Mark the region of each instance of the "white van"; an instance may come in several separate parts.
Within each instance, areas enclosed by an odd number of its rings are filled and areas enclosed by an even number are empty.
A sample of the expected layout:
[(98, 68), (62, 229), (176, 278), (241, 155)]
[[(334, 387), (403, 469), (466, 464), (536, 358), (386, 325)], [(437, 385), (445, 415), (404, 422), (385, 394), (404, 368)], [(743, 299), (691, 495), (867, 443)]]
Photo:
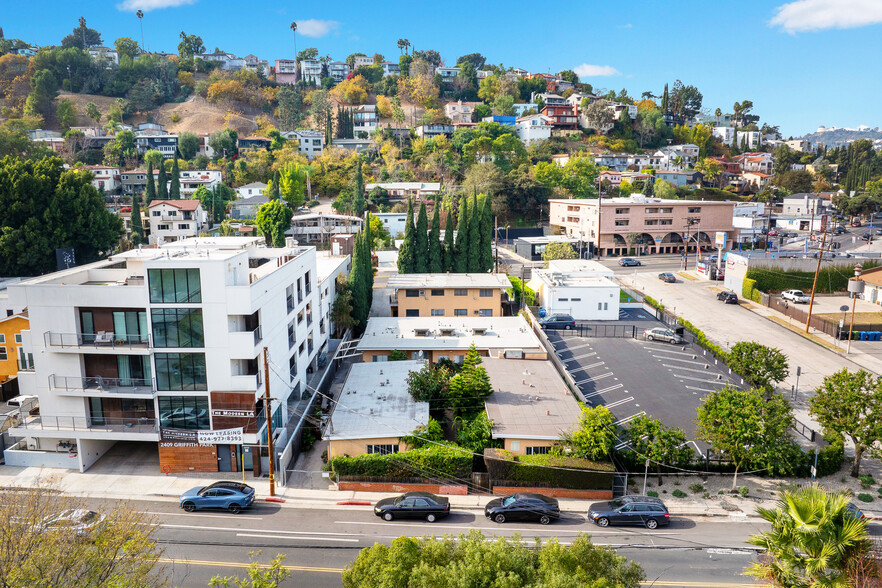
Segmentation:
[(7, 401), (7, 406), (21, 409), (23, 407), (28, 408), (32, 406), (38, 400), (38, 396), (34, 395), (19, 395)]

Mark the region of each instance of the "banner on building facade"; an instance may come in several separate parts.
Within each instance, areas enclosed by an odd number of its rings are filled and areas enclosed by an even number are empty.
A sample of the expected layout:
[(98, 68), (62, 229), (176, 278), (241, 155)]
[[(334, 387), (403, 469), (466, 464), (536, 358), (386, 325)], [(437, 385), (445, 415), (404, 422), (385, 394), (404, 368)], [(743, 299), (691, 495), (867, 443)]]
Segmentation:
[(202, 430), (196, 431), (197, 437), (197, 442), (201, 445), (231, 444), (236, 445), (240, 445), (244, 443), (243, 427), (238, 428), (211, 430)]
[(170, 428), (160, 428), (161, 441), (173, 441), (195, 443), (197, 442), (197, 431), (195, 430)]

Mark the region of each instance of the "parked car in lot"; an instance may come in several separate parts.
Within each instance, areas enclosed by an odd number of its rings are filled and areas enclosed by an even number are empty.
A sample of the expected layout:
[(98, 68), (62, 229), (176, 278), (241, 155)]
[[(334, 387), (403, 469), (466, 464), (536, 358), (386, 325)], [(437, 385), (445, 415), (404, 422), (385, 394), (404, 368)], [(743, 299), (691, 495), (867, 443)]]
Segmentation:
[(225, 509), (236, 515), (243, 509), (248, 507), (253, 503), (255, 494), (254, 488), (242, 483), (230, 481), (219, 481), (208, 486), (191, 488), (180, 497), (180, 507), (187, 512), (192, 512), (199, 509)]
[(382, 499), (376, 503), (374, 509), (375, 515), (389, 521), (396, 519), (424, 519), (429, 522), (433, 522), (450, 514), (450, 506), (448, 497), (439, 496), (426, 492), (415, 492), (406, 492), (399, 496)]
[(738, 304), (738, 299), (737, 295), (733, 292), (729, 292), (721, 299), (727, 304)]
[(806, 303), (806, 304), (810, 302), (810, 297), (800, 290), (794, 289), (782, 292), (781, 296), (783, 299), (791, 301), (795, 303)]
[(662, 341), (669, 342), (673, 344), (678, 344), (683, 342), (683, 338), (673, 331), (664, 327), (657, 327), (655, 328), (644, 330), (644, 338), (649, 341), (653, 341), (657, 340)]
[(642, 264), (640, 261), (632, 258), (621, 258), (619, 262), (620, 266), (641, 266)]
[(485, 517), (499, 523), (503, 523), (507, 521), (537, 521), (544, 525), (560, 518), (560, 512), (558, 500), (535, 493), (516, 493), (505, 497), (492, 500), (485, 506)]
[(674, 274), (667, 272), (658, 274), (658, 279), (659, 279), (667, 283), (676, 283), (676, 278)]
[(544, 329), (562, 329), (567, 330), (575, 328), (576, 323), (571, 315), (558, 313), (539, 320), (540, 326)]
[(588, 512), (588, 518), (600, 527), (606, 527), (610, 525), (640, 525), (651, 529), (669, 525), (670, 521), (668, 510), (661, 500), (653, 497), (636, 495), (626, 495), (611, 501), (592, 504)]

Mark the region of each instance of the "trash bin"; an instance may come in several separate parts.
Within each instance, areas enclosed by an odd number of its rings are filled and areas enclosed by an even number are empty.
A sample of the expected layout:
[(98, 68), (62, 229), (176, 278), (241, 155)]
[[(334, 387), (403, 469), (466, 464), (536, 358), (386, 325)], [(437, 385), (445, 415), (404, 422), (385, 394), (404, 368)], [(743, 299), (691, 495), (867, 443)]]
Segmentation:
[(867, 338), (868, 332), (864, 331), (859, 331), (859, 335), (860, 341), (865, 341), (869, 340)]
[(873, 331), (872, 334), (873, 338), (871, 339), (874, 341), (878, 341), (882, 340), (882, 332), (878, 331)]

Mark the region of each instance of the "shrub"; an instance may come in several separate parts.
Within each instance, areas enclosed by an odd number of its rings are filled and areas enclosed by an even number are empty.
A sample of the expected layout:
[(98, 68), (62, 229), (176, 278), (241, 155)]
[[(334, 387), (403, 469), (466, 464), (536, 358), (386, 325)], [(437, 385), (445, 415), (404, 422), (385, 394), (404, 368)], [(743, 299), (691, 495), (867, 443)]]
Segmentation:
[(702, 484), (698, 483), (694, 483), (689, 486), (689, 489), (691, 492), (696, 494), (704, 491), (704, 487)]
[[(755, 289), (764, 292), (779, 292), (790, 289), (811, 290), (814, 279), (814, 271), (783, 271), (779, 269), (759, 268), (754, 268), (747, 271), (745, 282), (749, 279), (753, 281)], [(850, 270), (845, 270), (841, 267), (832, 266), (821, 269), (818, 275), (817, 284), (817, 291), (829, 293), (846, 291), (848, 280), (852, 275)], [(879, 261), (867, 261), (863, 266), (865, 271), (870, 268), (879, 266)]]
[(644, 302), (655, 308), (659, 309), (660, 310), (664, 310), (665, 306), (651, 297), (647, 296), (644, 297)]
[(615, 469), (610, 463), (598, 462), (580, 458), (548, 454), (546, 455), (516, 456), (507, 451), (487, 448), (484, 452), (484, 460), (491, 479), (504, 486), (504, 481), (532, 485), (575, 489), (596, 488), (610, 488)]
[(747, 497), (749, 493), (749, 488), (746, 486), (740, 486), (738, 489), (738, 493), (743, 497)]
[(395, 478), (410, 478), (421, 477), (424, 471), (432, 472), (432, 477), (440, 479), (462, 479), (471, 477), (473, 458), (472, 454), (458, 448), (434, 445), (429, 447), (395, 454), (367, 454), (353, 457), (347, 456), (337, 457), (329, 461), (325, 469), (335, 472), (339, 476), (357, 476)]
[(873, 502), (874, 498), (871, 494), (867, 493), (858, 493), (857, 498), (863, 502)]
[(647, 491), (646, 495), (650, 497), (658, 497), (659, 495), (657, 491), (651, 490), (649, 491)]
[(708, 492), (704, 492), (702, 496), (703, 499), (708, 499), (710, 498), (710, 494)]
[(858, 477), (863, 488), (866, 489), (874, 485), (875, 485), (875, 481), (872, 475), (862, 475)]
[[(825, 446), (818, 452), (817, 469), (817, 477), (823, 477), (837, 473), (841, 468), (844, 458), (844, 440), (838, 439)], [(814, 463), (814, 450), (806, 454), (806, 469), (809, 469)], [(845, 483), (846, 479), (843, 475), (841, 482)]]
[(673, 496), (679, 498), (683, 498), (688, 497), (686, 493), (679, 489), (675, 489), (672, 493)]
[(744, 278), (742, 285), (742, 297), (748, 299), (752, 299), (753, 292), (756, 288), (756, 280)]
[(879, 489), (877, 490), (881, 497), (882, 495), (882, 487), (879, 487), (881, 488), (877, 488)]
[(176, 123), (180, 121), (180, 117), (179, 114), (176, 113), (171, 116), (171, 122)]

